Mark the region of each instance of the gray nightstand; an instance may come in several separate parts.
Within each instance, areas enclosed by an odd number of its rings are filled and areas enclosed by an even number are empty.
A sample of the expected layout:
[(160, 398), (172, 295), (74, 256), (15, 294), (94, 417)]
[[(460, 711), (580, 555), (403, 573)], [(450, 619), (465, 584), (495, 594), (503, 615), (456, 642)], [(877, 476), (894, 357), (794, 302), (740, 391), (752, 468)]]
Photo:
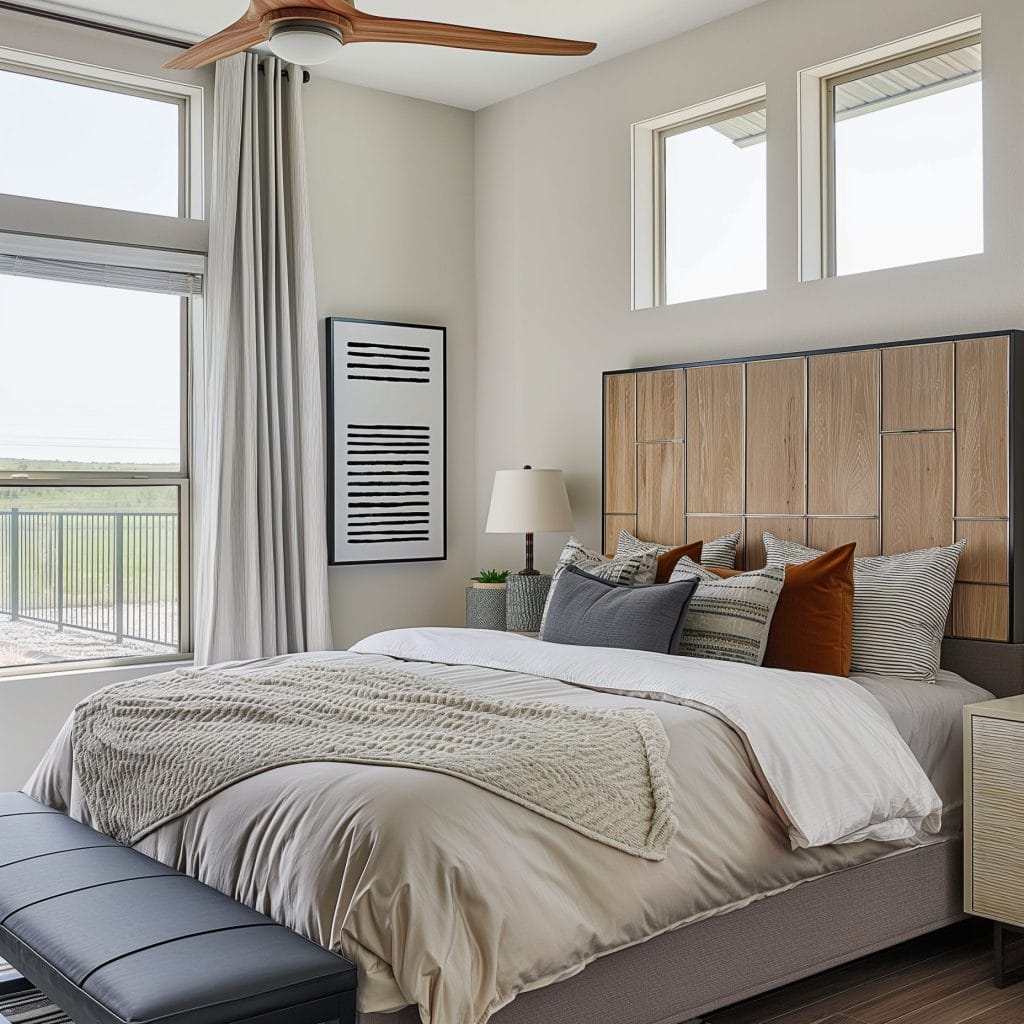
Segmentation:
[(965, 801), (964, 806), (965, 912), (995, 921), (995, 984), (1001, 987), (1024, 979), (1024, 965), (1018, 955), (1015, 966), (1008, 963), (1007, 939), (1014, 934), (1024, 935), (1024, 695), (967, 706), (964, 710)]
[(466, 624), (468, 628), (502, 631), (506, 631), (506, 617), (507, 591), (505, 587), (497, 588), (478, 588), (470, 586), (466, 588)]

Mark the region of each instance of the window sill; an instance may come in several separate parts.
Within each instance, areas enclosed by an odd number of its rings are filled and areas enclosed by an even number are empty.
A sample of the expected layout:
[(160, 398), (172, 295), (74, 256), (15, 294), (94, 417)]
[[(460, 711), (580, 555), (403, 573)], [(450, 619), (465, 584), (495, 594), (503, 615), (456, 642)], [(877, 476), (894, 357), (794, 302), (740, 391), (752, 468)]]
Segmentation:
[(98, 688), (115, 682), (171, 670), (192, 667), (193, 659), (191, 653), (150, 658), (113, 659), (104, 661), (51, 663), (36, 665), (19, 666), (0, 669), (0, 686), (7, 682), (30, 680), (41, 683), (51, 680), (66, 679), (70, 676), (95, 679)]

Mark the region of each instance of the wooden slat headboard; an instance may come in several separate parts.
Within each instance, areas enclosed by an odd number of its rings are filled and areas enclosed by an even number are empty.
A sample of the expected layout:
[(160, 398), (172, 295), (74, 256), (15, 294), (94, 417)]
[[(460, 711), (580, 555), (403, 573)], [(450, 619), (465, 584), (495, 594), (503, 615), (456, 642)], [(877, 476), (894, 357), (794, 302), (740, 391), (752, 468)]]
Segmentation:
[(741, 564), (750, 569), (764, 564), (763, 530), (822, 549), (856, 540), (859, 555), (901, 552), (966, 539), (948, 632), (954, 637), (1024, 643), (1024, 564), (1014, 564), (1014, 549), (1024, 550), (1019, 509), (1024, 492), (1013, 472), (1016, 451), (1024, 451), (1024, 410), (1017, 410), (1014, 397), (1024, 395), (1024, 333), (1009, 331), (759, 358), (614, 371), (604, 374), (604, 529), (606, 549), (611, 550), (622, 527), (650, 541), (676, 544), (741, 532)]

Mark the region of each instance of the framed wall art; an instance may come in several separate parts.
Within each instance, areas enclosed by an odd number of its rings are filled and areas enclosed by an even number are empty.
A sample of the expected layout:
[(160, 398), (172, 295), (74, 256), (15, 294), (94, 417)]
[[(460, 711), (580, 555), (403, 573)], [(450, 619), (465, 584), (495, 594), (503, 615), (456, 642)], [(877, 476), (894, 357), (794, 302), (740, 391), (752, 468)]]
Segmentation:
[(336, 317), (327, 319), (328, 524), (329, 560), (332, 565), (435, 561), (447, 558), (447, 475), (446, 328)]

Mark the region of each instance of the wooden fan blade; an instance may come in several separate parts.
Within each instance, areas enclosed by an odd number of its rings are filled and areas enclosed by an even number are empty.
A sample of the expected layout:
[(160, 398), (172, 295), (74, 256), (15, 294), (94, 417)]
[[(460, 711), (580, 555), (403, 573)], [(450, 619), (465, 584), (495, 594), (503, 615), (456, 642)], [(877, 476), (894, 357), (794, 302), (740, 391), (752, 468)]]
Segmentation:
[(297, 17), (303, 10), (316, 11), (322, 11), (347, 16), (354, 10), (355, 6), (351, 0), (250, 0), (250, 15), (256, 18), (260, 18), (268, 14), (284, 9), (290, 9), (295, 11)]
[(167, 69), (195, 69), (238, 53), (267, 40), (268, 34), (260, 20), (252, 20), (249, 13), (227, 28), (187, 49), (164, 65)]
[[(386, 18), (367, 14), (349, 7), (343, 14), (342, 34), (346, 43), (371, 42), (407, 43), (496, 52), (565, 56), (581, 56), (591, 53), (596, 47), (596, 43), (576, 41), (425, 21)], [(347, 6), (341, 0), (337, 9)]]

